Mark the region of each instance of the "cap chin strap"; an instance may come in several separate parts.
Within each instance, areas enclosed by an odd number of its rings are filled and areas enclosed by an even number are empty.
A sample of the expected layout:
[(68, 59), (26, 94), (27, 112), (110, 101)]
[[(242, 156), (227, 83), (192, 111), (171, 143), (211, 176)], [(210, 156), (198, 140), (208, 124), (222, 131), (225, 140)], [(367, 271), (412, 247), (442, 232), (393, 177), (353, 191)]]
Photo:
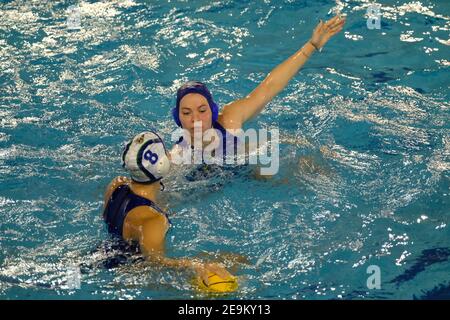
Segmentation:
[(134, 180), (131, 176), (131, 180), (136, 183), (148, 185), (152, 184), (161, 180), (161, 178), (156, 180), (144, 181), (139, 181), (135, 179)]
[(135, 180), (136, 179), (131, 178), (132, 181), (136, 183), (148, 185), (152, 184), (158, 181), (159, 181), (161, 187), (160, 191), (164, 191), (165, 190), (165, 186), (161, 180), (162, 179), (160, 179), (156, 181), (148, 181), (144, 182)]

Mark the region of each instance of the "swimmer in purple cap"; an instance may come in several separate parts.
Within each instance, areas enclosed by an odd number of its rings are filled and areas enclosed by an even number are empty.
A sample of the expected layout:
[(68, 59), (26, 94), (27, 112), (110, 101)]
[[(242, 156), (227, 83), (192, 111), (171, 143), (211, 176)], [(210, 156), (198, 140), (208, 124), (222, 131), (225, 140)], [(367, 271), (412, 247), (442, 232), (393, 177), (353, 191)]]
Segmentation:
[[(189, 81), (183, 84), (177, 91), (176, 107), (171, 111), (176, 124), (190, 134), (190, 139), (180, 139), (172, 152), (180, 152), (175, 149), (193, 148), (194, 142), (194, 130), (195, 126), (203, 133), (212, 128), (220, 131), (224, 136), (234, 130), (241, 129), (244, 123), (261, 112), (268, 103), (287, 86), (290, 81), (315, 51), (320, 51), (330, 38), (342, 30), (346, 20), (340, 16), (336, 16), (326, 22), (321, 21), (314, 30), (310, 39), (305, 43), (303, 47), (286, 60), (272, 70), (264, 80), (249, 94), (245, 97), (234, 101), (224, 106), (219, 114), (219, 108), (205, 84), (197, 81)], [(229, 141), (223, 142), (221, 147), (225, 148)]]

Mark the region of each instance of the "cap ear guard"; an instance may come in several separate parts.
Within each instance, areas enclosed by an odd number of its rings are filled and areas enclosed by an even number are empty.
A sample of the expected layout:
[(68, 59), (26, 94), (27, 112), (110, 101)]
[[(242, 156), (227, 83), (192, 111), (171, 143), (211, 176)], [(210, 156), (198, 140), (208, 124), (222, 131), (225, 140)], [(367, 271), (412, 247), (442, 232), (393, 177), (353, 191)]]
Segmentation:
[(214, 102), (210, 103), (210, 106), (212, 114), (212, 121), (215, 122), (218, 120), (219, 109), (218, 105)]
[(124, 148), (122, 154), (122, 167), (125, 168), (126, 162), (125, 164), (125, 159), (131, 145), (132, 141), (131, 141), (127, 143)]
[(179, 109), (176, 107), (175, 106), (172, 110), (172, 115), (174, 120), (177, 125), (177, 126), (182, 127), (179, 117)]

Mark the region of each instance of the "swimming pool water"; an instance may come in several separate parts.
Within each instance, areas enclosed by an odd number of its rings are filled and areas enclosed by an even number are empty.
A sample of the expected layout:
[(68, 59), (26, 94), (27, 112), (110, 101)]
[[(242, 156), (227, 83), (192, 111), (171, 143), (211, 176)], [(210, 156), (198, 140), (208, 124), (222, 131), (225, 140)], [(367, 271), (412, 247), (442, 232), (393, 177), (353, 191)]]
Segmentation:
[[(368, 1), (214, 1), (78, 1), (27, 2), (15, 0), (0, 3), (0, 263), (0, 299), (170, 299), (200, 297), (189, 283), (190, 274), (157, 268), (115, 245), (100, 218), (104, 188), (114, 176), (122, 174), (119, 156), (123, 142), (141, 130), (156, 128), (168, 142), (175, 127), (170, 115), (178, 86), (190, 78), (206, 82), (220, 106), (249, 94), (273, 67), (297, 51), (309, 37), (318, 19), (330, 19), (332, 10), (340, 10), (348, 15), (345, 29), (328, 43), (322, 53), (316, 53), (290, 83), (247, 128), (280, 128), (280, 171), (273, 179), (259, 180), (244, 170), (233, 176), (189, 183), (179, 171), (168, 180), (166, 197), (171, 205), (173, 226), (167, 237), (167, 254), (172, 257), (213, 255), (228, 252), (244, 255), (249, 261), (232, 269), (240, 278), (240, 291), (226, 298), (267, 299), (405, 299), (450, 298), (450, 217), (449, 53), (450, 3), (446, 1), (381, 1), (381, 28), (370, 30), (366, 26)], [(367, 267), (377, 265), (381, 273), (381, 289), (367, 288)], [(81, 288), (67, 288), (67, 271), (74, 265), (81, 270)], [(67, 28), (69, 6), (79, 5), (80, 28)], [(307, 165), (312, 158), (314, 169)]]

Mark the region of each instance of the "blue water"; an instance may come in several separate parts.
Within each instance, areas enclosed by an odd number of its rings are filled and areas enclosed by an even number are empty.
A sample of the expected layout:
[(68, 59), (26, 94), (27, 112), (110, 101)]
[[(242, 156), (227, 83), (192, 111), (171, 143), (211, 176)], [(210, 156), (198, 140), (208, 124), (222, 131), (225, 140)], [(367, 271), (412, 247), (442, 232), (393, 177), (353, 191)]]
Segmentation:
[[(136, 254), (116, 247), (100, 218), (103, 190), (113, 177), (122, 173), (119, 157), (122, 143), (136, 133), (151, 127), (161, 132), (168, 142), (175, 126), (169, 115), (177, 87), (186, 79), (206, 81), (219, 105), (244, 97), (277, 65), (300, 48), (319, 19), (328, 19), (332, 10), (339, 9), (348, 15), (346, 28), (328, 43), (321, 54), (315, 54), (284, 91), (271, 102), (259, 117), (247, 124), (245, 128), (280, 128), (281, 142), (281, 171), (272, 179), (259, 181), (246, 172), (212, 181), (188, 182), (180, 172), (168, 179), (166, 197), (171, 206), (173, 227), (167, 237), (167, 255), (174, 257), (218, 257), (225, 252), (242, 254), (249, 262), (228, 266), (240, 279), (240, 290), (227, 298), (270, 299), (420, 299), (450, 298), (450, 200), (449, 51), (450, 3), (446, 1), (381, 1), (381, 29), (368, 30), (366, 22), (367, 1), (214, 1), (58, 1), (2, 1), (0, 9), (0, 299), (157, 299), (202, 298), (189, 283), (190, 274), (150, 266)], [(381, 289), (367, 288), (367, 268), (372, 265), (380, 267)], [(67, 28), (67, 8), (78, 3), (80, 10), (80, 29)], [(72, 265), (81, 268), (81, 289), (68, 288), (67, 271)]]

